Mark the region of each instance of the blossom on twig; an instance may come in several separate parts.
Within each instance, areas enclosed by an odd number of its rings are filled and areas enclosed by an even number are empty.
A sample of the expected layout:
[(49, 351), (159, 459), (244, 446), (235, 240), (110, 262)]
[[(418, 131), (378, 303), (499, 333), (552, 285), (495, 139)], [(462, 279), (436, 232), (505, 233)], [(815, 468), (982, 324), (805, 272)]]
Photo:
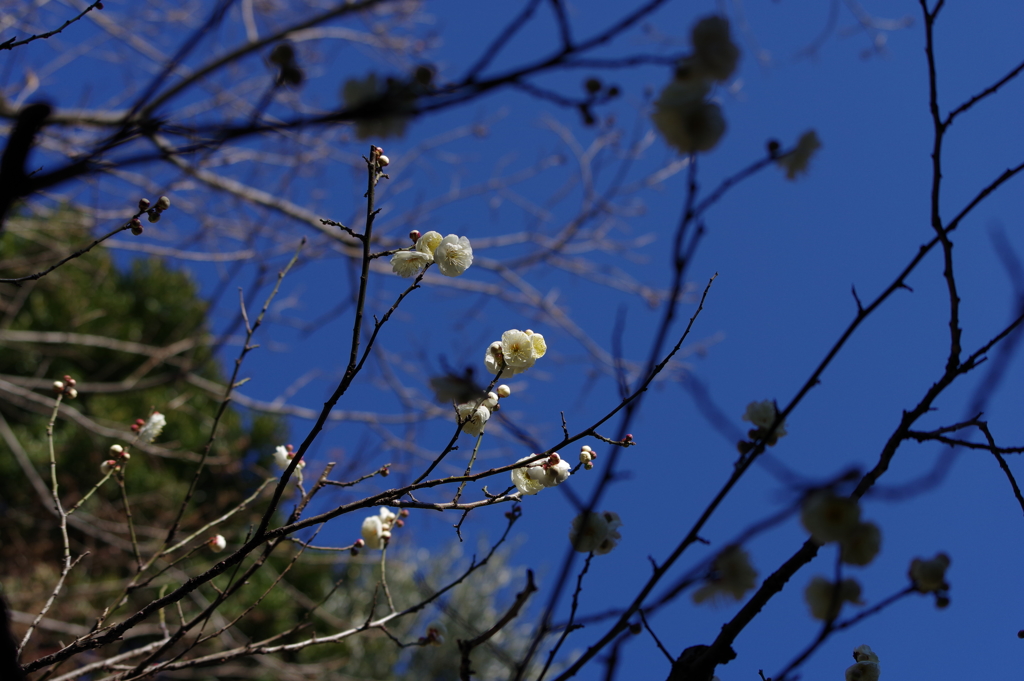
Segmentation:
[(712, 570), (705, 584), (694, 592), (693, 599), (696, 604), (709, 600), (715, 601), (720, 598), (730, 598), (736, 601), (741, 600), (744, 594), (755, 587), (757, 575), (756, 570), (752, 567), (748, 553), (738, 545), (732, 545), (725, 548), (715, 559), (712, 566)]
[(878, 681), (880, 674), (879, 658), (871, 649), (867, 644), (856, 647), (853, 653), (855, 664), (847, 668), (845, 674), (846, 681)]
[[(511, 471), (511, 480), (521, 494), (526, 495), (534, 495), (544, 488), (556, 486), (568, 478), (571, 473), (571, 468), (568, 462), (560, 458), (557, 453), (553, 453), (548, 457), (528, 466), (516, 468)], [(535, 454), (519, 459), (518, 463), (534, 458)]]

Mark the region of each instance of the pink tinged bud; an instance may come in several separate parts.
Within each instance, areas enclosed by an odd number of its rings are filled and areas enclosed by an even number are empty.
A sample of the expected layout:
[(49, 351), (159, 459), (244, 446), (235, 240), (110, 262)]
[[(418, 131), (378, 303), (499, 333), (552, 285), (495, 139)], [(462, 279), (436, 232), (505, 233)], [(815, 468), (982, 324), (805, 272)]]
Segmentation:
[(415, 229), (410, 231), (408, 235), (411, 240), (415, 243), (420, 239), (421, 235), (421, 231)]
[(584, 463), (584, 466), (585, 470), (591, 470), (595, 467), (593, 463), (588, 461), (589, 462)]
[(632, 434), (627, 434), (623, 437), (623, 442), (632, 442), (633, 438)]
[(548, 458), (548, 464), (555, 465), (559, 463), (561, 459), (557, 452), (553, 452)]
[(386, 466), (382, 468), (381, 473), (382, 477), (387, 477), (390, 473), (390, 467)]
[(404, 527), (405, 523), (403, 519), (399, 519), (395, 521), (395, 525), (399, 527)]
[(222, 552), (226, 547), (226, 540), (222, 535), (218, 534), (208, 540), (207, 544), (211, 551), (216, 552)]
[(77, 398), (78, 394), (78, 391), (74, 388), (70, 388), (67, 392), (66, 394), (69, 399), (73, 399)]
[(138, 431), (140, 427), (138, 424), (132, 424), (130, 428), (133, 432), (138, 432)]
[(105, 475), (109, 474), (117, 468), (117, 462), (113, 460), (108, 460), (101, 463), (101, 472)]
[(383, 150), (382, 148), (378, 146), (374, 146), (373, 149), (374, 151), (378, 156), (383, 154)]
[(389, 165), (390, 161), (388, 157), (382, 154), (379, 158), (379, 165), (382, 167)]
[(143, 198), (139, 200), (138, 205), (140, 211), (146, 211), (150, 206), (150, 202), (147, 198)]
[(129, 452), (125, 451), (121, 456), (122, 461), (127, 461), (131, 458)]
[(353, 547), (356, 548), (360, 548), (364, 546), (365, 546), (365, 542), (362, 538), (358, 538), (354, 543)]
[(53, 382), (52, 388), (55, 393), (59, 394), (64, 391), (65, 385), (63, 382), (58, 380)]
[(399, 513), (399, 516), (403, 518), (408, 517), (410, 514), (408, 510), (409, 509), (401, 509)]
[(76, 384), (76, 380), (65, 374), (64, 379), (64, 380), (69, 386), (74, 387)]

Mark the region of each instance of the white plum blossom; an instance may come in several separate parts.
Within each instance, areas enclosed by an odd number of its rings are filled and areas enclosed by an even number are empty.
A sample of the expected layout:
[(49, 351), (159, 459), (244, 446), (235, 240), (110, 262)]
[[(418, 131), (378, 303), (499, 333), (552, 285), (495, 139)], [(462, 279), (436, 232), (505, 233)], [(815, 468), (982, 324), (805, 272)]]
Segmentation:
[(502, 334), (502, 340), (491, 343), (485, 356), (485, 366), (490, 373), (495, 374), (502, 370), (502, 376), (512, 376), (525, 371), (534, 365), (536, 360), (544, 356), (547, 350), (546, 341), (542, 335), (529, 329), (522, 331), (515, 329), (510, 329)]
[[(571, 475), (571, 467), (568, 462), (560, 458), (557, 453), (553, 453), (548, 458), (540, 460), (528, 466), (512, 469), (511, 474), (512, 481), (522, 495), (533, 495), (546, 487), (552, 487), (565, 481)], [(532, 455), (520, 459), (517, 463), (531, 459), (536, 455)]]
[(373, 549), (382, 549), (386, 547), (397, 518), (396, 514), (386, 507), (382, 507), (377, 515), (368, 516), (363, 522), (361, 528), (361, 535), (367, 547)]
[(821, 143), (814, 130), (809, 130), (802, 135), (793, 151), (778, 158), (776, 163), (785, 170), (787, 179), (795, 180), (798, 174), (807, 172), (810, 160), (816, 151), (822, 147)]
[(878, 681), (880, 674), (879, 658), (871, 649), (868, 645), (862, 645), (854, 650), (853, 655), (855, 660), (855, 664), (848, 667), (845, 673), (845, 677), (846, 681)]
[(601, 513), (581, 513), (573, 520), (569, 536), (571, 544), (576, 551), (586, 553), (592, 552), (598, 555), (604, 555), (611, 551), (622, 538), (617, 530), (622, 524), (620, 517), (616, 513), (605, 511)]
[[(276, 463), (281, 469), (287, 469), (295, 455), (292, 445), (281, 445), (276, 447), (273, 455)], [(305, 467), (305, 461), (301, 460), (297, 466), (297, 469), (301, 469)]]
[(461, 275), (471, 266), (473, 259), (473, 252), (468, 238), (464, 236), (460, 237), (453, 234), (449, 234), (441, 240), (434, 251), (434, 259), (443, 275), (453, 277)]
[(142, 425), (139, 431), (139, 438), (145, 442), (151, 443), (158, 437), (166, 425), (166, 419), (164, 415), (159, 412), (155, 411), (149, 416), (147, 421)]
[(463, 426), (463, 432), (473, 436), (479, 436), (484, 432), (485, 426), (491, 415), (490, 409), (486, 406), (482, 404), (478, 405), (474, 403), (465, 403), (457, 406), (457, 414), (458, 420)]
[(415, 245), (415, 249), (420, 252), (428, 254), (433, 258), (436, 250), (443, 240), (442, 236), (437, 231), (428, 231), (420, 236), (417, 240)]
[(730, 598), (736, 601), (741, 600), (745, 593), (754, 588), (756, 583), (757, 573), (750, 563), (749, 554), (738, 545), (732, 545), (725, 548), (715, 559), (712, 565), (711, 573), (705, 584), (694, 592), (693, 599), (695, 603), (702, 603), (708, 600), (714, 602), (721, 598)]
[(405, 278), (411, 278), (417, 276), (425, 267), (433, 262), (433, 258), (429, 253), (425, 253), (418, 250), (414, 250), (408, 251), (405, 250), (396, 252), (392, 257), (391, 262), (393, 272), (399, 276)]

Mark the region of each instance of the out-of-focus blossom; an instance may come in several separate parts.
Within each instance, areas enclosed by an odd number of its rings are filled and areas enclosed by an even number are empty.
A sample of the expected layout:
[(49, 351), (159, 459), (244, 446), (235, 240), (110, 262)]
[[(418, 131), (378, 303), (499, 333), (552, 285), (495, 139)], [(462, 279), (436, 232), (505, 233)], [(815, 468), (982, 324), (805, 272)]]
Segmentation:
[(785, 170), (787, 179), (795, 180), (798, 174), (807, 172), (810, 160), (816, 151), (822, 147), (821, 143), (814, 130), (809, 130), (801, 136), (794, 150), (778, 158), (776, 163)]
[(862, 645), (855, 649), (853, 655), (855, 660), (855, 664), (848, 667), (845, 673), (845, 677), (846, 681), (878, 681), (880, 674), (879, 657), (866, 645)]
[(860, 523), (860, 508), (856, 501), (847, 497), (840, 497), (830, 490), (825, 489), (812, 492), (805, 500), (802, 507), (801, 516), (802, 523), (817, 543), (824, 544), (833, 541), (843, 541), (855, 531)]
[(722, 81), (728, 79), (735, 70), (740, 54), (738, 47), (731, 40), (729, 20), (719, 15), (712, 15), (699, 20), (692, 29), (691, 36), (694, 52), (692, 59), (695, 70), (700, 77)]
[(370, 73), (365, 79), (348, 79), (342, 90), (342, 95), (346, 109), (356, 109), (368, 105), (374, 109), (355, 121), (356, 135), (360, 140), (374, 137), (384, 138), (404, 135), (408, 117), (403, 111), (409, 106), (398, 93), (389, 87), (382, 91), (378, 83), (376, 74)]
[[(750, 438), (757, 439), (763, 437), (774, 422), (778, 414), (774, 400), (764, 400), (762, 401), (749, 403), (742, 419), (751, 423), (756, 427), (749, 432)], [(778, 439), (786, 435), (787, 432), (784, 421), (777, 426), (772, 434), (765, 442), (769, 445), (774, 445)]]
[(386, 547), (392, 531), (398, 517), (391, 510), (385, 507), (381, 507), (378, 514), (366, 517), (361, 525), (361, 535), (366, 547), (373, 549), (382, 549)]
[(207, 544), (211, 551), (216, 552), (222, 552), (226, 547), (226, 540), (223, 535), (218, 534), (208, 539)]
[(941, 591), (949, 588), (945, 580), (945, 573), (951, 562), (948, 555), (940, 552), (933, 558), (929, 560), (918, 558), (913, 559), (909, 572), (909, 576), (917, 590), (924, 593)]
[(692, 153), (709, 150), (716, 146), (726, 129), (726, 124), (720, 108), (717, 104), (703, 99), (703, 95), (694, 96), (704, 90), (704, 86), (685, 81), (673, 80), (664, 88), (655, 104), (651, 118), (668, 143), (683, 153)]
[(148, 443), (152, 443), (160, 434), (166, 425), (166, 419), (164, 415), (159, 412), (154, 411), (145, 423), (139, 430), (139, 436), (141, 440)]
[[(295, 453), (292, 445), (282, 445), (276, 447), (274, 453), (274, 458), (277, 465), (283, 469), (287, 469), (295, 455)], [(301, 469), (305, 467), (305, 461), (301, 460), (297, 466), (297, 469)]]
[(729, 598), (738, 601), (749, 591), (755, 587), (757, 575), (756, 570), (752, 567), (748, 553), (738, 545), (731, 545), (723, 550), (716, 558), (712, 567), (712, 571), (705, 584), (694, 592), (693, 597), (694, 602), (699, 603), (709, 600), (715, 601), (721, 598)]
[(858, 524), (850, 534), (840, 544), (841, 558), (844, 563), (861, 566), (867, 565), (873, 560), (880, 550), (881, 540), (881, 532), (877, 525), (871, 522), (863, 522)]
[(599, 513), (579, 514), (573, 521), (569, 536), (572, 546), (576, 551), (585, 553), (592, 552), (598, 555), (606, 554), (612, 550), (622, 538), (617, 530), (622, 524), (619, 515), (609, 511)]
[(853, 579), (845, 579), (840, 583), (837, 594), (836, 585), (823, 577), (817, 576), (812, 579), (805, 592), (805, 599), (809, 606), (813, 617), (822, 620), (834, 620), (838, 615), (843, 603), (848, 602), (855, 604), (861, 604), (861, 586)]

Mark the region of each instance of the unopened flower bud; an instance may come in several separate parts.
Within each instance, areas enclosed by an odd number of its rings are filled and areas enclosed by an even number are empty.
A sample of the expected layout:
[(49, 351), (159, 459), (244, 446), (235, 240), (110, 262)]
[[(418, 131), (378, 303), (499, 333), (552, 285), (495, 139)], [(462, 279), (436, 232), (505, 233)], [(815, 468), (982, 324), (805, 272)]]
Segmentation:
[(586, 451), (581, 451), (579, 457), (580, 463), (585, 465), (591, 462), (592, 458), (590, 452)]
[(53, 391), (58, 394), (62, 393), (64, 391), (65, 385), (63, 382), (58, 380), (53, 382), (52, 387)]
[(77, 398), (78, 394), (77, 390), (75, 388), (71, 388), (67, 390), (66, 394), (69, 399), (73, 399)]
[(383, 150), (382, 148), (378, 146), (374, 146), (373, 149), (374, 151), (378, 156), (383, 154)]
[(143, 198), (139, 200), (138, 205), (140, 211), (146, 211), (150, 206), (150, 202), (147, 198)]
[(218, 534), (210, 538), (207, 542), (208, 547), (214, 552), (222, 552), (226, 547), (226, 540), (222, 535)]
[(408, 517), (410, 514), (408, 510), (409, 509), (401, 509), (399, 513), (399, 516), (403, 518)]
[(122, 461), (127, 461), (131, 458), (129, 452), (125, 451), (121, 456)]
[(166, 210), (170, 207), (171, 203), (170, 199), (166, 196), (161, 196), (158, 200), (156, 204), (156, 209), (161, 212)]
[(133, 218), (130, 223), (130, 230), (132, 234), (137, 236), (142, 234), (144, 230), (141, 221), (137, 218)]
[(353, 544), (353, 548), (360, 548), (364, 546), (365, 542), (362, 538), (358, 538)]
[(509, 386), (504, 384), (500, 384), (496, 389), (496, 392), (499, 397), (502, 398), (508, 397), (511, 393), (511, 390)]
[(394, 524), (399, 527), (404, 527), (405, 522), (401, 519), (397, 519)]
[(555, 465), (559, 463), (561, 459), (557, 452), (553, 452), (548, 458), (548, 464)]
[(409, 232), (409, 237), (414, 243), (418, 241), (421, 236), (421, 231), (414, 229)]
[(160, 212), (156, 211), (155, 209), (151, 209), (147, 214), (147, 220), (151, 223), (155, 223), (159, 221), (161, 217)]
[(76, 386), (76, 380), (65, 374), (64, 379), (67, 384), (72, 387)]
[(588, 461), (589, 462), (584, 463), (584, 466), (585, 470), (591, 470), (595, 467), (593, 463)]
[(118, 444), (113, 444), (109, 449), (109, 451), (112, 456), (119, 457), (124, 451), (122, 446)]
[(381, 474), (383, 477), (387, 477), (390, 473), (390, 469), (388, 465), (385, 465), (381, 470)]
[(378, 162), (379, 166), (383, 167), (388, 166), (390, 162), (389, 158), (385, 155), (381, 155), (379, 158)]
[(623, 437), (623, 442), (632, 442), (633, 438), (632, 434), (628, 433)]
[(109, 474), (116, 469), (117, 462), (113, 460), (108, 460), (101, 463), (101, 473), (105, 475)]

